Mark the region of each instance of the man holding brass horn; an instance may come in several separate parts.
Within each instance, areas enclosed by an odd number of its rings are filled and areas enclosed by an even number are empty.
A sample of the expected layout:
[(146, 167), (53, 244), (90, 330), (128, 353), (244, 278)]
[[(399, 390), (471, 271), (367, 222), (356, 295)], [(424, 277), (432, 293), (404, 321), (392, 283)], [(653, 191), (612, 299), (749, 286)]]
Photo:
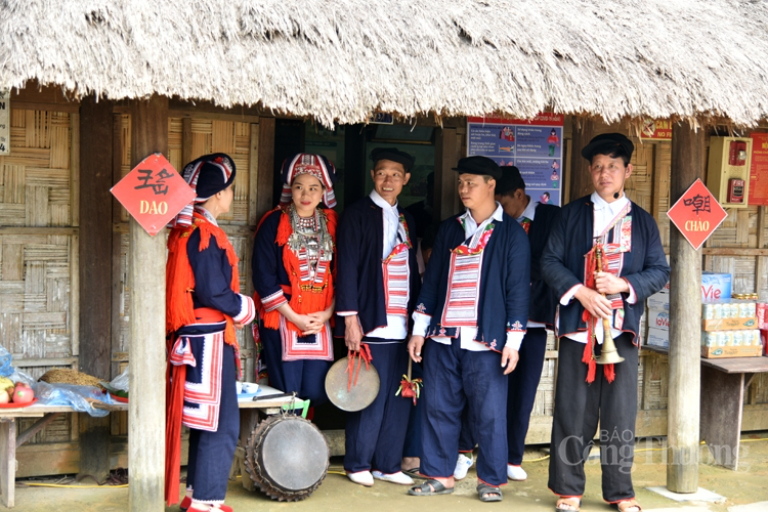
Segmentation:
[(559, 358), (548, 487), (560, 497), (555, 508), (562, 511), (578, 511), (585, 486), (584, 462), (589, 455), (599, 420), (603, 498), (622, 512), (639, 512), (631, 479), (634, 450), (634, 433), (637, 409), (638, 327), (645, 299), (660, 290), (668, 280), (670, 270), (665, 258), (656, 223), (652, 216), (625, 196), (623, 187), (633, 171), (630, 161), (635, 145), (625, 136), (618, 133), (596, 135), (580, 153), (589, 161), (594, 193), (563, 206), (560, 219), (552, 230), (541, 263), (543, 277), (559, 299), (556, 327), (559, 338)]

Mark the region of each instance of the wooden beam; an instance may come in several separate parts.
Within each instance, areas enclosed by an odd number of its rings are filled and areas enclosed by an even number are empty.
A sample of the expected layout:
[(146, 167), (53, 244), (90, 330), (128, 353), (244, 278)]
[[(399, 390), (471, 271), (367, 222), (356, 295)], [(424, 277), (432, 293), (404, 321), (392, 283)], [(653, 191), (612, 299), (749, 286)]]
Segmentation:
[[(130, 351), (132, 363), (129, 367), (129, 472), (131, 479), (129, 490), (129, 511), (134, 512), (164, 512), (165, 401), (165, 393), (157, 391), (165, 388), (165, 272), (166, 252), (164, 231), (152, 237), (131, 217), (130, 224), (130, 246), (128, 259), (130, 299)], [(153, 94), (149, 99), (133, 102), (131, 138), (131, 166), (135, 165), (154, 152), (168, 153), (168, 98)]]
[(111, 102), (102, 100), (97, 103), (92, 95), (82, 100), (80, 140), (88, 146), (81, 149), (81, 196), (89, 199), (80, 203), (81, 227), (79, 241), (81, 259), (80, 272), (81, 293), (80, 298), (80, 337), (83, 356), (78, 369), (101, 379), (110, 379), (111, 331), (112, 327), (111, 310), (112, 299), (111, 294), (112, 272), (111, 264), (112, 244), (112, 197), (109, 191), (112, 185), (113, 118)]
[(259, 129), (258, 160), (258, 175), (256, 208), (257, 218), (260, 219), (262, 215), (274, 207), (273, 202), (273, 190), (275, 173), (274, 169), (275, 125), (275, 118), (260, 118)]
[(572, 130), (573, 136), (572, 141), (570, 175), (569, 177), (570, 187), (570, 197), (564, 198), (566, 203), (590, 194), (594, 190), (589, 171), (589, 162), (581, 156), (581, 151), (597, 133), (596, 128), (596, 123), (589, 119), (582, 119), (575, 116), (573, 118), (574, 125)]
[[(676, 493), (692, 493), (698, 490), (699, 432), (700, 409), (699, 405), (701, 367), (699, 354), (701, 317), (701, 252), (693, 249), (680, 232), (673, 227), (670, 234), (671, 271), (670, 284), (670, 337), (669, 370), (667, 488)], [(705, 133), (700, 127), (697, 132), (686, 121), (673, 124), (671, 177), (670, 184), (670, 204), (674, 204), (697, 178), (705, 179)]]
[(250, 125), (251, 132), (250, 136), (249, 159), (249, 180), (248, 203), (248, 223), (253, 226), (257, 226), (259, 215), (258, 207), (259, 175), (259, 151), (260, 133), (259, 124), (254, 123)]
[[(80, 167), (79, 194), (87, 200), (80, 203), (78, 212), (81, 226), (79, 240), (80, 263), (79, 268), (79, 341), (79, 370), (107, 381), (111, 375), (112, 323), (112, 197), (109, 191), (112, 185), (113, 129), (112, 103), (106, 100), (96, 101), (95, 96), (87, 96), (81, 102), (79, 139), (85, 146), (80, 149)], [(83, 415), (79, 434), (89, 441), (81, 444), (80, 475), (91, 475), (100, 482), (109, 475), (109, 441), (110, 434), (108, 420)]]
[(702, 251), (703, 255), (708, 256), (736, 256), (747, 257), (751, 256), (755, 257), (768, 256), (768, 249), (752, 248), (729, 248), (725, 247), (707, 248), (705, 247)]
[(435, 191), (434, 220), (438, 222), (456, 213), (455, 202), (457, 197), (456, 180), (456, 173), (452, 170), (458, 163), (457, 139), (456, 128), (444, 128), (437, 131), (435, 138)]

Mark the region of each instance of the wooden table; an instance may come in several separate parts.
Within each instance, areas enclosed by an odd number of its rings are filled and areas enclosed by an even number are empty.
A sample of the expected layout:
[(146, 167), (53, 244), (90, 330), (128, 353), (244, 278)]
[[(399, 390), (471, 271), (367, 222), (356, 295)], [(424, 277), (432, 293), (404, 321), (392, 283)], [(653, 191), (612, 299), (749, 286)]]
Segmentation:
[[(49, 406), (36, 404), (23, 408), (0, 408), (0, 497), (7, 508), (13, 508), (15, 500), (16, 449), (29, 440), (60, 414), (78, 412), (70, 406)], [(101, 402), (93, 402), (94, 408), (103, 409), (111, 412), (128, 410), (128, 403), (117, 403), (112, 405)], [(17, 435), (17, 418), (41, 418), (22, 433)]]
[[(756, 374), (768, 372), (768, 357), (743, 357), (739, 358), (721, 358), (713, 359), (701, 358), (700, 438), (706, 443), (713, 456), (715, 463), (733, 470), (738, 470), (740, 440), (745, 392), (752, 382)], [(668, 349), (644, 344), (641, 349), (668, 355)]]

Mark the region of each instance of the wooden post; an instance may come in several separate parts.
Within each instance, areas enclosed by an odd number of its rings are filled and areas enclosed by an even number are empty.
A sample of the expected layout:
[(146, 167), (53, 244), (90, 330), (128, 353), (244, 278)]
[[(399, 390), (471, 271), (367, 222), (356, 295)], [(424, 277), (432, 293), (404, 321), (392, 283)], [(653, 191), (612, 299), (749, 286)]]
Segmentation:
[(563, 198), (565, 202), (569, 202), (589, 194), (594, 190), (589, 170), (589, 162), (581, 156), (581, 151), (597, 133), (596, 131), (595, 122), (589, 119), (580, 119), (574, 116), (573, 121), (571, 160), (569, 183), (570, 197)]
[(258, 163), (257, 197), (256, 202), (256, 220), (258, 221), (263, 214), (274, 208), (273, 196), (275, 173), (275, 132), (276, 122), (275, 118), (263, 117), (259, 121)]
[(460, 147), (456, 147), (458, 142), (456, 128), (447, 127), (438, 130), (435, 139), (435, 148), (434, 185), (435, 189), (433, 214), (435, 222), (439, 222), (457, 213), (456, 201), (457, 197), (457, 184), (458, 174), (452, 170), (458, 164)]
[[(80, 141), (85, 145), (80, 150), (80, 196), (87, 199), (79, 204), (80, 232), (79, 243), (80, 265), (79, 269), (81, 290), (79, 303), (80, 327), (80, 351), (79, 370), (107, 381), (111, 379), (112, 295), (112, 197), (109, 190), (113, 184), (112, 175), (113, 127), (112, 103), (104, 99), (97, 101), (92, 94), (81, 101)], [(88, 442), (80, 442), (80, 475), (91, 475), (102, 482), (109, 474), (109, 417), (95, 418), (83, 414), (79, 425), (81, 437)]]
[[(132, 217), (130, 223), (130, 247), (128, 256), (130, 299), (129, 442), (129, 510), (133, 512), (164, 511), (165, 407), (165, 286), (166, 238), (163, 231), (152, 238)], [(168, 98), (154, 95), (147, 100), (135, 101), (132, 110), (131, 165), (135, 167), (142, 159), (155, 152), (168, 153)]]
[[(667, 476), (667, 488), (678, 493), (692, 493), (698, 490), (700, 403), (701, 262), (701, 252), (694, 250), (680, 232), (672, 226), (670, 236), (671, 273), (670, 284), (670, 323)], [(671, 177), (670, 182), (670, 205), (674, 204), (697, 178), (705, 178), (705, 134), (700, 126), (696, 132), (687, 121), (673, 124)]]

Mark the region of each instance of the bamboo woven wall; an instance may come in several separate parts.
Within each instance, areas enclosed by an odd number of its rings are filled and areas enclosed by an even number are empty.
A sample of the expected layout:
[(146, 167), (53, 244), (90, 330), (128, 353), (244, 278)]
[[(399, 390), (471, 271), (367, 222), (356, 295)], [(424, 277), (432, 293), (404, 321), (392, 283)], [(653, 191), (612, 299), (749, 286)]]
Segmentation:
[[(16, 109), (11, 107), (11, 155), (0, 156), (0, 338), (2, 345), (12, 353), (15, 366), (37, 379), (50, 368), (75, 366), (78, 352), (78, 244), (77, 229), (79, 160), (79, 115), (55, 111)], [(33, 438), (30, 444), (70, 442), (76, 438), (77, 416), (63, 414)], [(22, 431), (36, 420), (19, 420)]]

